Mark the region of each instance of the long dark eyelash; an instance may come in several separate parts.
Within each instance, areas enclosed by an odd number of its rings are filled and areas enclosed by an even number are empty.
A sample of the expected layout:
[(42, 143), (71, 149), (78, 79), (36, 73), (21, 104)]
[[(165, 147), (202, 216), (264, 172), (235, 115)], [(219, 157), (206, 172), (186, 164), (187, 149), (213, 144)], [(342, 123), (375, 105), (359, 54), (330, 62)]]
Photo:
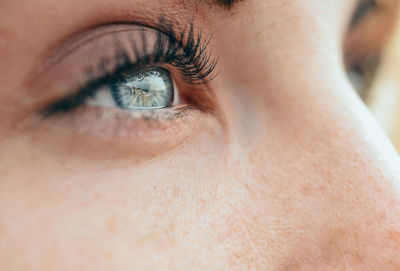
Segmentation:
[[(193, 22), (191, 23), (189, 27), (180, 33), (175, 32), (172, 24), (161, 18), (157, 27), (157, 38), (154, 47), (149, 50), (148, 43), (145, 31), (141, 31), (141, 48), (137, 45), (137, 40), (130, 40), (131, 48), (135, 56), (135, 62), (133, 63), (130, 58), (127, 50), (123, 48), (116, 42), (118, 50), (113, 60), (117, 63), (116, 67), (110, 73), (106, 63), (110, 63), (110, 59), (104, 58), (95, 70), (88, 71), (89, 77), (95, 78), (85, 85), (75, 94), (67, 96), (48, 106), (40, 112), (42, 116), (47, 117), (60, 113), (65, 113), (70, 112), (84, 104), (88, 98), (92, 97), (104, 86), (110, 84), (125, 71), (132, 70), (148, 65), (165, 63), (175, 66), (180, 72), (183, 81), (189, 84), (203, 84), (213, 79), (213, 73), (217, 64), (217, 59), (212, 59), (211, 54), (208, 49), (211, 39), (211, 35), (204, 38), (201, 29), (196, 35)], [(93, 74), (102, 74), (104, 75), (96, 78)]]
[[(153, 51), (156, 59), (160, 59), (164, 56), (165, 60), (178, 68), (183, 76), (183, 79), (190, 84), (200, 84), (204, 82), (214, 70), (217, 63), (216, 59), (211, 60), (211, 53), (206, 52), (211, 40), (211, 35), (203, 39), (203, 34), (201, 29), (196, 37), (195, 35), (194, 26), (193, 21), (190, 25), (188, 30), (184, 30), (179, 36), (174, 31), (171, 24), (167, 24), (168, 26), (166, 30), (158, 33), (156, 45)], [(167, 44), (162, 33), (163, 32), (169, 39)], [(161, 20), (161, 25), (165, 25), (163, 20)], [(175, 46), (168, 46), (175, 43)], [(213, 80), (211, 78), (205, 81)]]

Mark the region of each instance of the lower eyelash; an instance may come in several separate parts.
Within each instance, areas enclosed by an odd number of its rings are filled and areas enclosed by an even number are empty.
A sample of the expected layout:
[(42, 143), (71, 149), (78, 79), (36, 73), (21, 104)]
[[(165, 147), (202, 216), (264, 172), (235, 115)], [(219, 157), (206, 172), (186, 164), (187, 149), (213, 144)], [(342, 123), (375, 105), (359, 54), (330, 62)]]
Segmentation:
[[(115, 41), (116, 49), (113, 58), (102, 58), (96, 68), (88, 71), (88, 78), (95, 78), (85, 85), (74, 95), (69, 95), (47, 107), (41, 112), (43, 116), (50, 116), (59, 113), (65, 113), (73, 110), (84, 104), (88, 98), (93, 97), (100, 88), (111, 83), (113, 79), (121, 75), (124, 71), (131, 70), (151, 65), (169, 64), (177, 68), (181, 75), (182, 80), (189, 84), (203, 84), (215, 78), (212, 74), (217, 64), (217, 60), (212, 58), (208, 48), (212, 36), (204, 38), (201, 30), (195, 35), (194, 25), (193, 20), (190, 26), (179, 34), (174, 29), (173, 24), (168, 22), (162, 17), (159, 22), (157, 27), (151, 28), (148, 30), (143, 29), (139, 39), (129, 39), (130, 48), (124, 47), (119, 44), (118, 40)], [(154, 46), (149, 47), (148, 37), (145, 33), (150, 33), (151, 29), (157, 34)], [(109, 63), (116, 63), (114, 68), (110, 70)]]

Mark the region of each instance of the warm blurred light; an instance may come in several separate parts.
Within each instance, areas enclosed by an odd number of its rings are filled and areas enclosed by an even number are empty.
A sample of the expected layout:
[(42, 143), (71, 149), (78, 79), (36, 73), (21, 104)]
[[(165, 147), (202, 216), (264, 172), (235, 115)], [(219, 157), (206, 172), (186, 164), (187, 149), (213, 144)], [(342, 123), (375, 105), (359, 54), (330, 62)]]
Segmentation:
[(388, 45), (382, 60), (382, 64), (378, 72), (377, 78), (370, 91), (370, 95), (367, 101), (367, 103), (371, 110), (392, 140), (400, 153), (400, 15), (395, 32)]

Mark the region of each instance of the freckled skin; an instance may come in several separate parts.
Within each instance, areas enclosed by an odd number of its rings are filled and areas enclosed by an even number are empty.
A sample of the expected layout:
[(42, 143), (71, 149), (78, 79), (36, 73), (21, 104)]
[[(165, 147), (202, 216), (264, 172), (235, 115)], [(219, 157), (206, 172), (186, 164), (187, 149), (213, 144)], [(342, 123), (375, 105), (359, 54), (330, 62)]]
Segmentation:
[[(346, 0), (331, 1), (311, 0), (276, 1), (242, 0), (227, 14), (216, 8), (200, 16), (197, 23), (213, 34), (212, 45), (214, 54), (218, 56), (220, 72), (210, 85), (214, 93), (218, 115), (196, 112), (172, 122), (136, 122), (127, 129), (121, 129), (116, 140), (109, 140), (113, 118), (107, 119), (107, 128), (98, 119), (82, 117), (82, 124), (77, 123), (80, 115), (73, 116), (74, 127), (68, 118), (40, 121), (33, 117), (38, 106), (31, 103), (23, 80), (50, 46), (85, 25), (98, 24), (99, 18), (120, 21), (130, 6), (133, 14), (157, 16), (159, 1), (121, 0), (118, 5), (108, 0), (85, 0), (78, 12), (74, 7), (77, 2), (33, 0), (28, 4), (24, 1), (4, 1), (0, 10), (0, 160), (0, 270), (338, 270), (400, 270), (400, 204), (399, 200), (400, 160), (393, 147), (354, 92), (347, 80), (341, 64), (340, 42), (353, 2)], [(167, 15), (190, 12), (178, 5), (171, 6), (165, 1), (162, 11)], [(86, 127), (94, 123), (97, 132), (90, 132)], [(184, 21), (184, 15), (175, 18)]]

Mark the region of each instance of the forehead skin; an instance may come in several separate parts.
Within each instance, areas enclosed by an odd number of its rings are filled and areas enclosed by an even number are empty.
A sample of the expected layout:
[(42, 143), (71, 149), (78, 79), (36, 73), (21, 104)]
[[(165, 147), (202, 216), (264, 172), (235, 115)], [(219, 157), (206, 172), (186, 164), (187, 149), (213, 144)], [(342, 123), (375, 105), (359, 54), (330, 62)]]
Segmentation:
[[(109, 0), (62, 1), (57, 0), (13, 1), (0, 1), (0, 173), (0, 262), (11, 270), (157, 270), (234, 270), (399, 270), (399, 203), (394, 191), (400, 177), (398, 156), (351, 88), (344, 74), (341, 61), (341, 41), (355, 1), (287, 0), (244, 0), (236, 3), (230, 11), (185, 1)], [(124, 153), (131, 147), (122, 148), (112, 144), (98, 144), (92, 154), (76, 139), (42, 122), (32, 129), (27, 129), (24, 120), (35, 112), (36, 106), (31, 104), (32, 95), (23, 82), (35, 69), (50, 50), (75, 33), (103, 23), (133, 21), (156, 22), (161, 14), (175, 19), (178, 25), (194, 20), (213, 36), (212, 49), (219, 60), (220, 74), (211, 84), (225, 122), (209, 121), (203, 129), (192, 134), (178, 148), (143, 163), (134, 163), (134, 155)], [(50, 95), (44, 89), (41, 95)]]

